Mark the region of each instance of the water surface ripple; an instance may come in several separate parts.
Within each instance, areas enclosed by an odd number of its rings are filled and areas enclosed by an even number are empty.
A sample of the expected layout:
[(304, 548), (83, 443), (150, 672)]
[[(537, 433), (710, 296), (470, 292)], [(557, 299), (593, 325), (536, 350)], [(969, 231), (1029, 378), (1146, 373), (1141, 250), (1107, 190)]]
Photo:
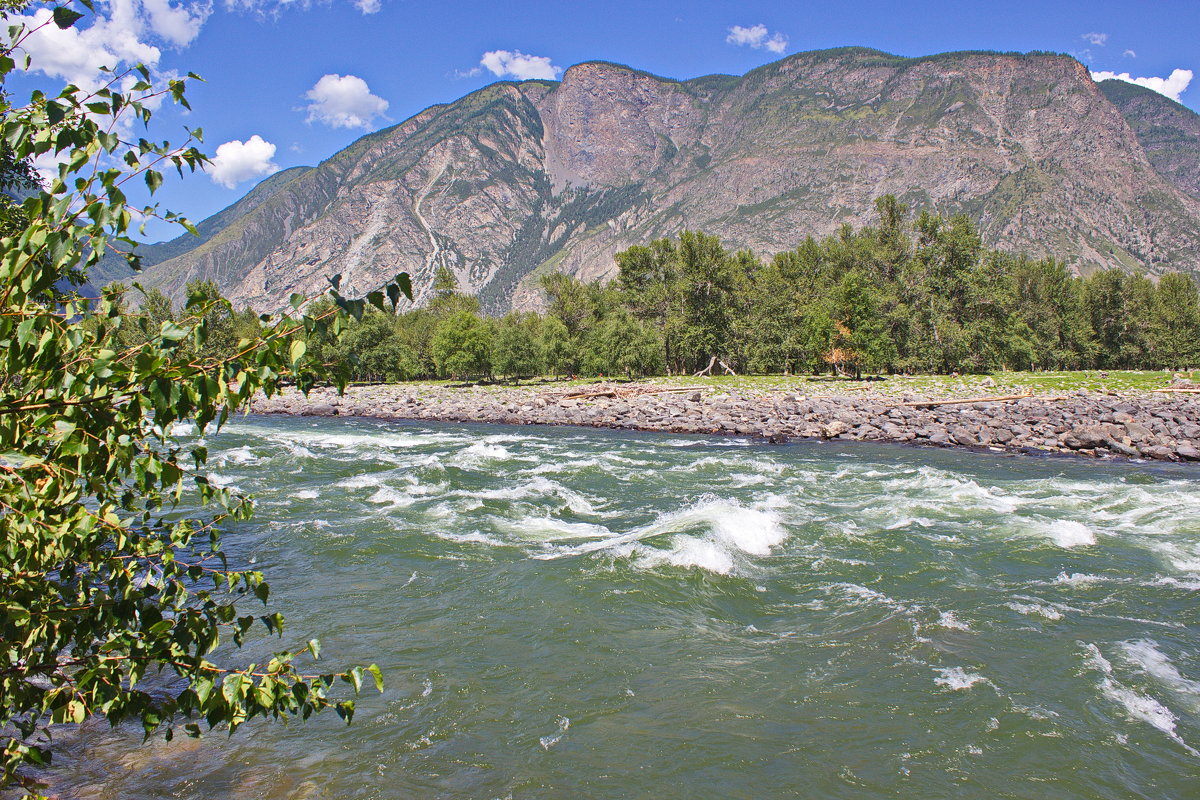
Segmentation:
[(226, 534), (233, 559), (268, 571), (293, 644), (320, 635), (326, 669), (377, 660), (389, 684), (384, 695), (363, 695), (353, 727), (331, 715), (298, 726), (249, 725), (235, 736), (139, 744), (137, 733), (92, 727), (61, 741), (60, 796), (98, 798), (557, 798), (561, 797), (1050, 798), (1195, 798), (1200, 777), (1200, 479), (1195, 470), (864, 445), (763, 446), (749, 441), (581, 430), (249, 417), (208, 441), (218, 479), (258, 496), (258, 517)]

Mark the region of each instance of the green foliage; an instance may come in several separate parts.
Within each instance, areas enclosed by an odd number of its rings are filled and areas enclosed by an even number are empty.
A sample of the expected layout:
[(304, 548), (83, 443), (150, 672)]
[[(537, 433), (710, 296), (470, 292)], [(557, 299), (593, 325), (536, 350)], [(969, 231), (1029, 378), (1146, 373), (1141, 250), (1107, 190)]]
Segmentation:
[(662, 339), (658, 331), (647, 323), (639, 320), (625, 309), (618, 309), (607, 316), (594, 333), (596, 352), (594, 359), (603, 374), (622, 374), (630, 378), (661, 373), (664, 365), (664, 352)]
[(495, 325), (491, 351), (491, 367), (496, 374), (512, 378), (528, 377), (542, 374), (544, 366), (540, 320), (536, 314), (524, 314), (513, 312), (500, 319)]
[[(715, 355), (743, 371), (790, 372), (831, 366), (834, 370), (942, 373), (1024, 369), (1184, 367), (1200, 362), (1198, 294), (1190, 279), (1180, 274), (1165, 275), (1157, 287), (1147, 278), (1113, 270), (1078, 279), (1051, 258), (1038, 261), (984, 248), (978, 231), (965, 215), (946, 219), (926, 212), (909, 222), (906, 208), (891, 195), (878, 198), (879, 226), (854, 229), (847, 225), (821, 242), (811, 239), (763, 264), (748, 253), (729, 254), (714, 237), (692, 231), (618, 253), (618, 305), (662, 334), (663, 360), (669, 373), (695, 370)], [(573, 321), (576, 341), (596, 341), (583, 329), (603, 328), (604, 310), (578, 301), (585, 289), (560, 276), (543, 282), (551, 298), (551, 313)]]
[(1164, 365), (1182, 368), (1200, 363), (1200, 296), (1190, 276), (1176, 273), (1163, 276), (1158, 285), (1154, 301), (1156, 325), (1154, 331), (1158, 360)]
[(552, 374), (560, 376), (570, 373), (573, 361), (573, 356), (569, 334), (565, 325), (557, 316), (546, 316), (541, 322), (541, 350), (543, 355), (545, 366)]
[[(127, 307), (131, 290), (115, 285), (92, 303), (72, 291), (107, 251), (135, 252), (125, 186), (134, 180), (156, 190), (163, 169), (192, 172), (206, 160), (190, 141), (181, 147), (113, 132), (143, 128), (162, 99), (185, 105), (186, 78), (156, 86), (147, 70), (138, 66), (91, 93), (69, 85), (54, 97), (37, 92), (19, 107), (0, 89), (0, 141), (7, 143), (0, 181), (25, 180), (34, 157), (53, 158), (59, 166), (48, 186), (33, 186), (20, 206), (6, 205), (0, 237), (0, 566), (0, 725), (5, 730), (3, 784), (23, 783), (22, 766), (48, 762), (50, 729), (101, 714), (113, 725), (136, 720), (148, 735), (182, 729), (192, 737), (217, 726), (234, 729), (253, 717), (307, 716), (330, 706), (349, 721), (354, 700), (337, 698), (334, 686), (343, 683), (356, 694), (366, 674), (382, 685), (375, 666), (320, 673), (300, 668), (320, 651), (315, 641), (281, 649), (262, 663), (237, 664), (213, 653), (225, 642), (240, 646), (257, 631), (283, 637), (283, 617), (266, 606), (270, 590), (262, 572), (229, 567), (221, 548), (221, 527), (251, 514), (250, 500), (213, 484), (204, 474), (207, 452), (202, 444), (181, 445), (170, 432), (183, 422), (211, 434), (258, 392), (274, 393), (285, 379), (306, 390), (320, 378), (345, 383), (344, 373), (331, 373), (308, 351), (306, 340), (336, 337), (350, 319), (361, 320), (368, 307), (392, 307), (407, 287), (406, 275), (360, 301), (338, 295), (336, 275), (329, 300), (315, 312), (271, 319), (234, 313), (211, 285), (194, 285), (180, 311), (152, 292), (137, 313)], [(6, 79), (25, 59), (20, 47), (33, 31), (16, 25), (0, 49), (0, 79)], [(176, 215), (148, 205), (135, 213), (192, 226)], [(75, 11), (52, 17), (61, 28), (76, 22)], [(247, 613), (238, 602), (262, 603), (260, 614)]]
[(432, 355), (440, 375), (462, 379), (478, 376), (489, 376), (491, 372), (490, 352), (491, 348), (491, 332), (486, 322), (471, 312), (459, 311), (441, 320), (438, 325), (432, 341)]
[(352, 322), (343, 333), (338, 342), (335, 361), (347, 364), (354, 379), (362, 381), (390, 381), (411, 379), (422, 374), (417, 355), (399, 334), (399, 320), (395, 315), (372, 309), (359, 320)]

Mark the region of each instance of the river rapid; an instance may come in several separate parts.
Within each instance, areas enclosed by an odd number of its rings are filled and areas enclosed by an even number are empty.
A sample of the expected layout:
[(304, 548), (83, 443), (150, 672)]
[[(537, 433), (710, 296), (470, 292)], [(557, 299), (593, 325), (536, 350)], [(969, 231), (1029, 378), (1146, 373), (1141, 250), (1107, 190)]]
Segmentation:
[[(249, 724), (234, 735), (142, 743), (139, 732), (92, 725), (60, 738), (52, 781), (63, 798), (997, 798), (1190, 798), (1200, 789), (1200, 471), (1188, 466), (1118, 464), (908, 448), (896, 445), (809, 443), (774, 447), (746, 440), (559, 428), (387, 423), (366, 420), (248, 417), (207, 439), (216, 480), (258, 496), (256, 517), (227, 531), (225, 543), (235, 562), (265, 570), (273, 585), (272, 607), (287, 615), (286, 646), (319, 636), (324, 670), (377, 661), (385, 673), (386, 692), (365, 691), (352, 727), (330, 713), (301, 724)], [(259, 639), (250, 654), (260, 656), (281, 643)]]

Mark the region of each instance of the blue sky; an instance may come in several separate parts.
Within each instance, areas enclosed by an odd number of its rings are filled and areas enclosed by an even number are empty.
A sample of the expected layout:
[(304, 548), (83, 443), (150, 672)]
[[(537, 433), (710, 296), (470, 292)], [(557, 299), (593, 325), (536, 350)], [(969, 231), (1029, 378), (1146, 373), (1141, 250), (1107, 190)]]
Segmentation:
[[(1152, 85), (1200, 110), (1200, 79), (1191, 87), (1190, 70), (1200, 75), (1200, 3), (1195, 2), (927, 2), (769, 2), (710, 0), (683, 2), (561, 0), (508, 3), (471, 0), (330, 0), (326, 2), (239, 0), (98, 0), (99, 19), (88, 16), (68, 38), (44, 42), (34, 61), (47, 69), (9, 86), (17, 94), (34, 86), (53, 88), (65, 79), (84, 81), (100, 62), (150, 60), (161, 73), (196, 71), (207, 80), (188, 92), (194, 111), (185, 116), (166, 109), (155, 119), (154, 138), (178, 139), (184, 125), (204, 127), (206, 152), (218, 158), (210, 174), (168, 183), (160, 194), (165, 205), (199, 220), (236, 200), (271, 170), (321, 161), (363, 134), (403, 120), (431, 104), (449, 102), (498, 78), (549, 76), (588, 59), (615, 61), (665, 76), (683, 78), (719, 72), (736, 74), (799, 51), (858, 44), (908, 56), (967, 49), (1067, 52), (1094, 70), (1162, 80)], [(168, 228), (151, 226), (149, 239), (172, 235)]]

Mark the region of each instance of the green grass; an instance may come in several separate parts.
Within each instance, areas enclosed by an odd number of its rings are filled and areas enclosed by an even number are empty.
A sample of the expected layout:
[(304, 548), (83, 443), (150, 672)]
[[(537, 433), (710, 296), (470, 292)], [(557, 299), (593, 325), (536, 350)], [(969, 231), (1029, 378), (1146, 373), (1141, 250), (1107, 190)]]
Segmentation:
[[(763, 393), (785, 391), (802, 395), (897, 396), (908, 394), (937, 397), (944, 396), (994, 396), (1032, 391), (1037, 394), (1060, 394), (1082, 389), (1095, 392), (1141, 393), (1168, 386), (1175, 374), (1169, 371), (1107, 371), (1092, 371), (1037, 372), (1000, 372), (989, 375), (950, 376), (946, 375), (886, 376), (884, 380), (838, 380), (782, 375), (662, 376), (635, 381), (642, 385), (703, 387), (711, 392)], [(567, 389), (612, 382), (625, 382), (622, 378), (595, 378), (560, 379), (544, 377), (521, 381), (517, 384), (502, 382), (480, 384), (471, 388), (486, 391), (501, 391), (517, 386), (534, 390)], [(438, 380), (409, 383), (417, 390), (438, 390), (463, 386), (462, 381)], [(1190, 375), (1193, 380), (1200, 380), (1200, 370)]]
[[(957, 377), (947, 375), (887, 376), (881, 381), (812, 380), (807, 376), (716, 376), (704, 378), (678, 377), (655, 378), (653, 382), (668, 385), (702, 385), (725, 391), (792, 391), (800, 394), (897, 395), (908, 393), (932, 396), (974, 394), (984, 396), (1019, 393), (1030, 390), (1038, 394), (1064, 393), (1081, 389), (1092, 391), (1147, 392), (1170, 384), (1173, 373), (1166, 371), (1108, 371), (1103, 378), (1100, 371), (1067, 371), (1063, 372), (1000, 372), (989, 375), (965, 375)], [(866, 390), (850, 388), (868, 386)]]

